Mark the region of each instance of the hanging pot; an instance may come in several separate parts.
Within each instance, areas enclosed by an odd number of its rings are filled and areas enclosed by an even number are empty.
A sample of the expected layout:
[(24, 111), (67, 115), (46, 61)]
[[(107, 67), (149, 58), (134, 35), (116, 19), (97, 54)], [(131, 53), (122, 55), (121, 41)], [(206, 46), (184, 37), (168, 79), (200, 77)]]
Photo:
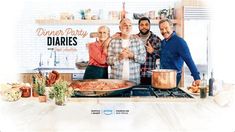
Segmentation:
[(176, 78), (177, 74), (176, 70), (168, 69), (154, 69), (156, 70), (152, 70), (152, 84), (151, 82), (152, 87), (160, 89), (171, 89), (176, 87)]

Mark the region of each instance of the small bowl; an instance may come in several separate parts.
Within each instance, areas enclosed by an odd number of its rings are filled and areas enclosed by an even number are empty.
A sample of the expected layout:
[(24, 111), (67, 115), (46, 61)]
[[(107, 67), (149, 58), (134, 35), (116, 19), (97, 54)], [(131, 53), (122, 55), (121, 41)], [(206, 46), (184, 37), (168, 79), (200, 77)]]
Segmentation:
[(79, 69), (86, 69), (87, 65), (88, 67), (88, 62), (76, 62), (76, 67)]

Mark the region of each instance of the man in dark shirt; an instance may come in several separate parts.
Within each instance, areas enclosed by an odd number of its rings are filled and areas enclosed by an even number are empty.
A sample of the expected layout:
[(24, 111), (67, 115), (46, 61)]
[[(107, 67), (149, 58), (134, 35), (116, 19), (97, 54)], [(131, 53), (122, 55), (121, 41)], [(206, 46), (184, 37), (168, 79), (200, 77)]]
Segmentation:
[(141, 64), (141, 72), (140, 70), (141, 78), (141, 84), (144, 85), (151, 85), (151, 70), (156, 69), (156, 59), (159, 59), (159, 52), (161, 40), (160, 38), (150, 31), (150, 21), (147, 17), (143, 17), (141, 18), (140, 18), (138, 23), (139, 31), (141, 31), (137, 34), (141, 39), (144, 42), (147, 53), (146, 54), (146, 62), (143, 64)]
[(160, 68), (163, 69), (173, 69), (177, 70), (177, 86), (179, 82), (180, 81), (182, 72), (183, 62), (185, 62), (189, 68), (194, 79), (193, 85), (195, 85), (199, 86), (200, 84), (200, 78), (199, 73), (195, 64), (191, 56), (191, 54), (187, 44), (184, 39), (178, 36), (174, 30), (173, 32), (173, 26), (172, 22), (168, 19), (164, 19), (159, 22), (159, 25), (160, 31), (165, 40), (162, 40), (160, 51)]

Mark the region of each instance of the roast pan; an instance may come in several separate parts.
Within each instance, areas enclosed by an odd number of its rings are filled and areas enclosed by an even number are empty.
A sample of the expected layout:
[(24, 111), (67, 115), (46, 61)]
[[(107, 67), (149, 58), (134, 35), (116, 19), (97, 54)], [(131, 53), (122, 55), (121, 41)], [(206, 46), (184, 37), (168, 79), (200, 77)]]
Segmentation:
[(108, 79), (86, 79), (84, 80), (78, 80), (74, 81), (69, 85), (71, 86), (77, 83), (82, 82), (92, 82), (97, 81), (116, 83), (121, 83), (126, 85), (127, 86), (123, 87), (117, 89), (103, 90), (88, 90), (86, 91), (78, 89), (74, 89), (74, 96), (76, 97), (87, 96), (91, 97), (94, 96), (92, 97), (107, 96), (114, 96), (119, 95), (129, 90), (131, 90), (132, 87), (136, 85), (137, 84), (131, 81), (124, 80)]

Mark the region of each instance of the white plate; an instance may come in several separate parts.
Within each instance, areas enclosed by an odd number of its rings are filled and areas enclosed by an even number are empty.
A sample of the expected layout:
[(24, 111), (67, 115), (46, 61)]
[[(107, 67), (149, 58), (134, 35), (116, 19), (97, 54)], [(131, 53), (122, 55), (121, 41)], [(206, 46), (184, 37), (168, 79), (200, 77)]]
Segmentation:
[(189, 91), (187, 92), (193, 95), (199, 96), (200, 95), (200, 91), (199, 93), (194, 93), (187, 89)]

